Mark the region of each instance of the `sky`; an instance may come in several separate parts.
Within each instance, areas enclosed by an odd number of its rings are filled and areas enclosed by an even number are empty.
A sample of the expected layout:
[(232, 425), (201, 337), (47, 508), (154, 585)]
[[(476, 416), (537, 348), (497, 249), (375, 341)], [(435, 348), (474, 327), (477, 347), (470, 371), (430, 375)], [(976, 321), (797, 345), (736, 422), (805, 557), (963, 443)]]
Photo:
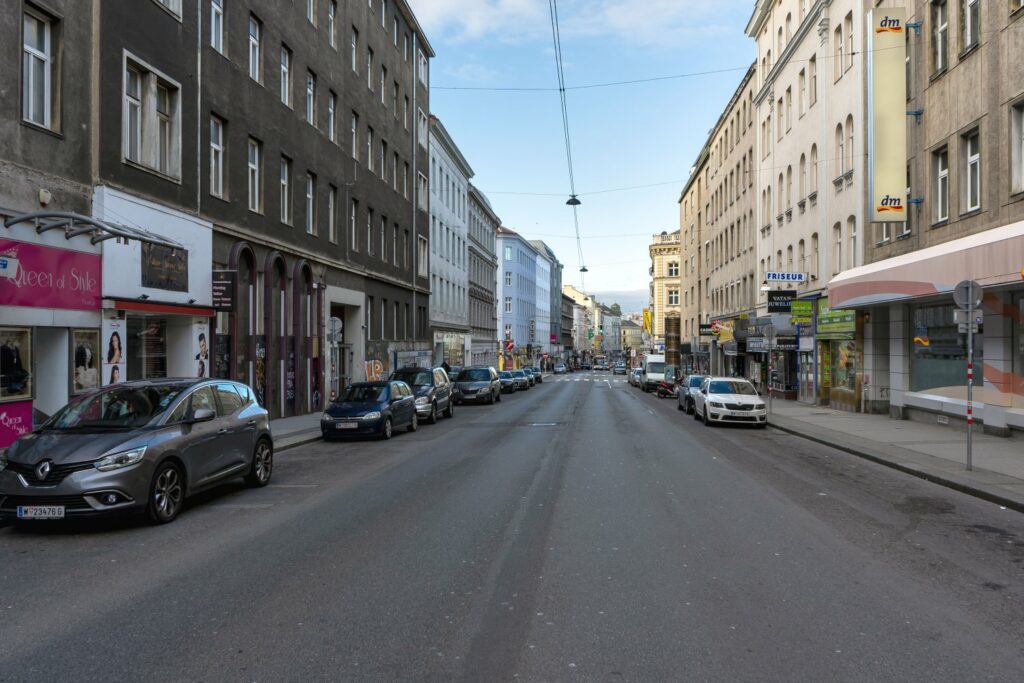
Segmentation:
[[(473, 184), (486, 194), (504, 225), (529, 238), (545, 240), (564, 265), (563, 281), (592, 293), (647, 291), (650, 235), (678, 229), (678, 198), (699, 150), (756, 54), (755, 42), (743, 34), (755, 0), (561, 0), (557, 3), (576, 191), (582, 203), (578, 210), (583, 262), (589, 272), (582, 276), (571, 207), (565, 206), (570, 190), (548, 0), (409, 0), (436, 54), (431, 67), (431, 110), (442, 122), (474, 170)], [(586, 88), (573, 87), (641, 79), (662, 79), (644, 83)], [(486, 89), (490, 88), (550, 88), (543, 91)], [(715, 72), (678, 78), (662, 77)]]

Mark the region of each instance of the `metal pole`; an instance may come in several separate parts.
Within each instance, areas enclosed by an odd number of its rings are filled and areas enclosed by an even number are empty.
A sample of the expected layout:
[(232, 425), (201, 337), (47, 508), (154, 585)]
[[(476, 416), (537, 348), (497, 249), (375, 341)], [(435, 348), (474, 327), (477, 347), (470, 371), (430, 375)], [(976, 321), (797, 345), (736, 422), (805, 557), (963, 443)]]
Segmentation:
[(768, 352), (768, 376), (767, 380), (768, 396), (768, 413), (772, 415), (773, 409), (772, 384), (773, 370), (774, 329), (774, 324), (770, 323), (768, 327), (769, 329)]
[(973, 419), (973, 341), (974, 313), (975, 309), (974, 304), (973, 281), (968, 283), (967, 322), (967, 440), (966, 467), (968, 471), (972, 470), (972, 441)]

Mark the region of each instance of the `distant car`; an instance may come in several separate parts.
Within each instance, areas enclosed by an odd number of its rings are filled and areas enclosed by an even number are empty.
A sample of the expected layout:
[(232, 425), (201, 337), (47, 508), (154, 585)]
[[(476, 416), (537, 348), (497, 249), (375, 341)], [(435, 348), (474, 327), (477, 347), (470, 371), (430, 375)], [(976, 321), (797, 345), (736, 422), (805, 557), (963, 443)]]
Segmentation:
[(700, 388), (706, 376), (697, 374), (686, 375), (680, 385), (677, 397), (678, 401), (677, 408), (689, 414), (694, 413), (694, 405), (695, 395), (700, 392)]
[(516, 390), (516, 380), (511, 371), (501, 371), (499, 374), (499, 379), (502, 393), (514, 393)]
[(628, 376), (628, 380), (631, 385), (638, 387), (640, 386), (642, 375), (642, 368), (633, 368), (630, 372)]
[(410, 386), (415, 396), (416, 410), (420, 419), (424, 419), (429, 423), (435, 423), (439, 412), (449, 418), (454, 416), (455, 391), (447, 373), (441, 366), (432, 369), (415, 366), (408, 366), (394, 371), (389, 379), (404, 382)]
[(724, 423), (736, 423), (753, 424), (761, 428), (767, 427), (767, 412), (765, 403), (758, 394), (752, 383), (744, 379), (724, 377), (705, 377), (701, 385), (700, 390), (695, 396), (694, 418), (703, 421), (706, 426)]
[(566, 374), (568, 370), (567, 371), (567, 366), (563, 363), (556, 363), (553, 368), (553, 374)]
[(535, 366), (531, 368), (534, 375), (536, 383), (543, 383), (543, 372), (539, 367)]
[(152, 379), (113, 384), (78, 395), (40, 426), (19, 438), (0, 455), (0, 519), (32, 520), (61, 519), (144, 511), (154, 524), (174, 521), (188, 496), (240, 476), (253, 486), (266, 486), (273, 471), (273, 444), (268, 412), (259, 405), (253, 391), (244, 384), (225, 380)]
[(413, 390), (403, 381), (376, 381), (352, 383), (336, 399), (329, 404), (321, 419), (321, 431), (325, 441), (338, 437), (363, 436), (371, 435), (390, 440), (395, 429), (406, 427), (411, 433), (418, 428), (418, 418)]
[(613, 375), (627, 375), (627, 367), (625, 363), (617, 363), (612, 369)]
[(516, 389), (528, 390), (532, 385), (530, 377), (521, 369), (520, 369), (510, 371), (515, 381)]
[(522, 370), (527, 378), (528, 382), (531, 387), (535, 386), (537, 383), (536, 377), (532, 367), (523, 367)]
[(592, 370), (592, 364), (588, 362), (584, 362), (580, 364), (580, 369), (585, 370)]
[(501, 400), (501, 383), (497, 372), (494, 368), (486, 366), (473, 366), (462, 369), (456, 377), (455, 384), (458, 391), (458, 402), (479, 402), (492, 404)]

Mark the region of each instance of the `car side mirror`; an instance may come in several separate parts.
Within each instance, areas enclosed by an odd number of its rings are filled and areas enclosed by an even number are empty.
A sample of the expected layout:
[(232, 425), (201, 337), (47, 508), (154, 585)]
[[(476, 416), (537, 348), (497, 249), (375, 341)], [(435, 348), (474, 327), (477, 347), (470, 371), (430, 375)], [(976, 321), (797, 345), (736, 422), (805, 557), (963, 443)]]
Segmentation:
[(193, 411), (192, 415), (189, 422), (194, 423), (204, 422), (213, 420), (215, 416), (215, 410), (208, 408), (200, 408)]

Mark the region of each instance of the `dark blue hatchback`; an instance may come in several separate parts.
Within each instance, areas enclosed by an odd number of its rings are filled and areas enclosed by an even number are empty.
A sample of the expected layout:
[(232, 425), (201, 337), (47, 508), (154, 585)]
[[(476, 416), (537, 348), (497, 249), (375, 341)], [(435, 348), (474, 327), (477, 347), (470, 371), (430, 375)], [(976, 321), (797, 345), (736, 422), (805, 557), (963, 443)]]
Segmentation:
[(362, 436), (377, 436), (383, 439), (390, 439), (394, 430), (404, 427), (411, 431), (416, 431), (418, 424), (413, 393), (408, 385), (401, 381), (353, 382), (327, 408), (321, 419), (321, 431), (325, 440), (339, 437)]

